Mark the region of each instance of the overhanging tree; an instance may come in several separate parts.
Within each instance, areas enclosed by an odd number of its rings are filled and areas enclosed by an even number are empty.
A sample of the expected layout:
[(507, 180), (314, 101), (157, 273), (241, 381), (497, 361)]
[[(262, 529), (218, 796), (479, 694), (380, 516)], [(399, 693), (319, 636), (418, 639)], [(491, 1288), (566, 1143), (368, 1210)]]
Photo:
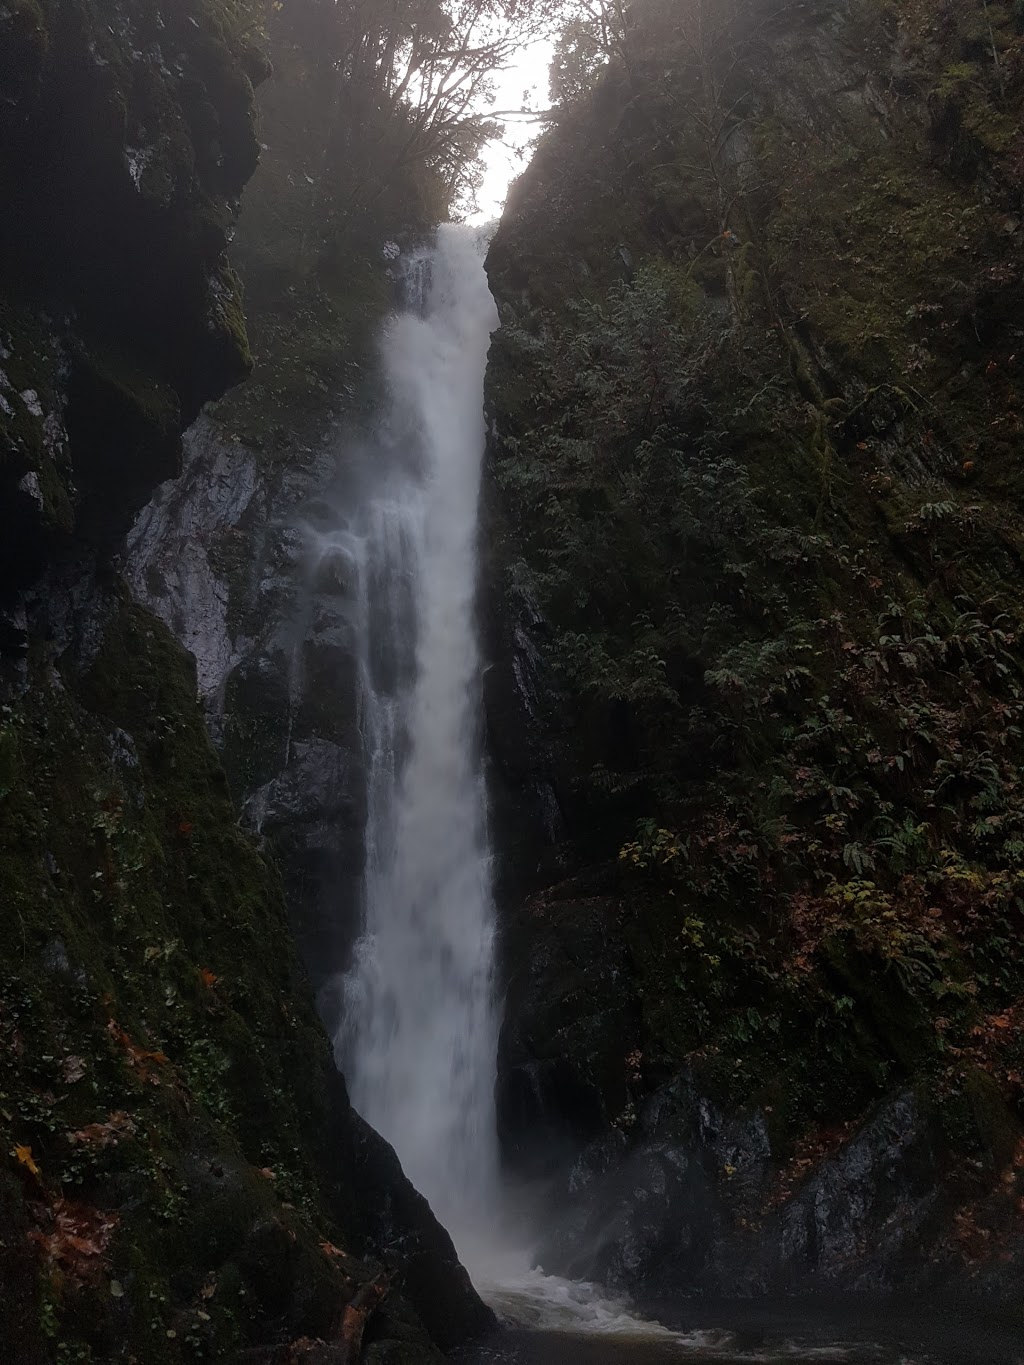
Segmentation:
[(358, 199), (377, 194), (388, 176), (418, 164), (438, 176), (451, 200), (464, 189), (483, 144), (501, 131), (487, 107), (493, 100), (494, 78), (525, 46), (553, 32), (564, 11), (564, 0), (283, 0), (282, 15), (317, 50), (321, 81), (330, 109), (333, 158), (349, 167), (362, 161), (364, 171), (348, 189)]

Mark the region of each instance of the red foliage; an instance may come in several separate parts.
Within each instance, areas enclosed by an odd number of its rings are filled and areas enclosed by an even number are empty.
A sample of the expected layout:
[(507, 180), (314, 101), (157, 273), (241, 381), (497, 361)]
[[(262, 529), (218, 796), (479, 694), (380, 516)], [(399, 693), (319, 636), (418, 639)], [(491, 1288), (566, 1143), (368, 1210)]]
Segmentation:
[(50, 1206), (38, 1204), (31, 1206), (38, 1225), (27, 1234), (29, 1239), (40, 1248), (49, 1269), (59, 1270), (70, 1279), (81, 1284), (94, 1283), (105, 1268), (105, 1254), (120, 1220), (116, 1214), (58, 1197)]

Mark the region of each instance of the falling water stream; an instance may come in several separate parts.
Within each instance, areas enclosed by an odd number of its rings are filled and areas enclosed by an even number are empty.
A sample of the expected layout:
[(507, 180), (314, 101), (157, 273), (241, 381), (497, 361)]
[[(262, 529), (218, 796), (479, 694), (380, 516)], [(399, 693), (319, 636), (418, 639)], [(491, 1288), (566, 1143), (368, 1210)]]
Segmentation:
[(670, 1360), (906, 1360), (828, 1344), (806, 1348), (784, 1343), (769, 1353), (737, 1354), (738, 1342), (730, 1332), (677, 1332), (641, 1319), (594, 1287), (549, 1277), (532, 1268), (528, 1252), (503, 1236), (494, 1097), (498, 1024), (493, 963), (495, 920), (480, 738), (480, 664), (475, 615), (477, 516), (484, 441), (483, 387), (490, 334), (498, 322), (483, 266), (484, 241), (470, 228), (443, 227), (434, 246), (404, 261), (405, 306), (387, 328), (381, 351), (390, 402), (372, 449), (370, 478), (355, 521), (326, 539), (326, 548), (347, 564), (356, 589), (362, 732), (369, 778), (362, 932), (344, 983), (344, 1018), (337, 1046), (357, 1110), (393, 1144), (407, 1173), (451, 1232), (476, 1284), (510, 1326), (507, 1339), (478, 1356), (480, 1361), (653, 1364)]
[(365, 928), (347, 984), (345, 1054), (354, 1105), (396, 1147), (407, 1173), (454, 1235), (466, 1237), (497, 1200), (497, 1150), (493, 1098), (498, 1028), (492, 976), (494, 918), (484, 785), (477, 732), (479, 659), (475, 627), (476, 525), (484, 431), (482, 395), (489, 337), (497, 321), (475, 232), (443, 227), (435, 249), (406, 263), (407, 308), (391, 322), (382, 348), (391, 409), (387, 426), (393, 466), (367, 508), (363, 540), (362, 725), (368, 761), (367, 865), (364, 884)]

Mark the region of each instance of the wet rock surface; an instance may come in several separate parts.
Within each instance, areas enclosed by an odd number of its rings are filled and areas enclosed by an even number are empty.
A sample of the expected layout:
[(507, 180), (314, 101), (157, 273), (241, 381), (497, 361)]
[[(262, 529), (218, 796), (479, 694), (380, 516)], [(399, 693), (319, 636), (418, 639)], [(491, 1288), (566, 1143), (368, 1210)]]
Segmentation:
[(646, 1093), (638, 1065), (644, 1036), (644, 1001), (619, 898), (578, 893), (600, 889), (606, 877), (595, 871), (535, 898), (514, 926), (500, 1060), (499, 1113), (507, 1161), (520, 1175), (545, 1182), (549, 1193), (538, 1261), (551, 1274), (598, 1283), (647, 1302), (807, 1293), (880, 1295), (933, 1292), (941, 1285), (969, 1299), (1014, 1311), (1017, 1260), (1022, 1243), (1012, 1174), (993, 1189), (986, 1171), (999, 1166), (998, 1150), (966, 1182), (939, 1103), (921, 1084), (893, 1092), (855, 1122), (839, 1125), (796, 1150), (771, 1105), (734, 1107), (715, 1097), (700, 1060)]
[[(405, 1178), (392, 1149), (353, 1113), (298, 960), (277, 875), (237, 826), (237, 812), (197, 707), (195, 666), (161, 622), (131, 602), (118, 578), (86, 562), (76, 571), (50, 572), (25, 599), (24, 626), (34, 648), (21, 673), (0, 673), (4, 705), (0, 867), (11, 912), (4, 922), (0, 1009), (10, 1038), (1, 1069), (9, 1150), (22, 1149), (24, 1164), (0, 1174), (5, 1217), (0, 1239), (0, 1330), (16, 1365), (41, 1359), (48, 1315), (59, 1314), (65, 1339), (112, 1352), (129, 1343), (139, 1354), (186, 1331), (222, 1357), (254, 1344), (332, 1335), (348, 1301), (366, 1284), (385, 1275), (388, 1291), (375, 1332), (425, 1354), (491, 1325), (445, 1232)], [(38, 1259), (59, 1251), (67, 1275), (44, 1302)]]
[(504, 932), (504, 966), (508, 979), (505, 1016), (500, 1042), (498, 1109), (506, 1161), (520, 1175), (537, 1178), (558, 1169), (560, 1162), (603, 1133), (628, 1103), (629, 1079), (626, 1058), (639, 1036), (639, 1004), (630, 976), (630, 959), (619, 930), (620, 904), (605, 896), (586, 896), (585, 880), (578, 899), (550, 905), (541, 894), (516, 918), (507, 917)]
[(162, 618), (196, 658), (208, 723), (221, 751), (247, 827), (271, 845), (282, 866), (295, 929), (316, 990), (326, 987), (345, 959), (355, 934), (365, 806), (362, 742), (357, 723), (358, 691), (352, 621), (355, 585), (335, 558), (321, 561), (317, 534), (337, 513), (323, 502), (336, 476), (338, 453), (332, 439), (283, 465), (243, 446), (219, 423), (206, 417), (187, 434), (184, 476), (162, 487), (129, 536), (126, 569), (134, 594)]
[(880, 1292), (934, 1280), (937, 1268), (920, 1264), (920, 1249), (931, 1243), (947, 1207), (940, 1191), (942, 1177), (930, 1123), (910, 1092), (893, 1097), (836, 1153), (817, 1161), (796, 1190), (790, 1190), (773, 1152), (764, 1113), (729, 1119), (687, 1077), (652, 1095), (627, 1136), (617, 1131), (584, 1150), (569, 1175), (569, 1212), (549, 1240), (541, 1258), (555, 1270), (652, 1296), (743, 1293), (754, 1295), (814, 1289)]
[(1, 569), (8, 585), (27, 582), (51, 554), (70, 550), (72, 536), (111, 547), (156, 485), (178, 469), (181, 428), (205, 401), (248, 372), (249, 356), (237, 285), (224, 254), (238, 196), (256, 164), (258, 149), (253, 127), (253, 82), (267, 73), (253, 49), (214, 22), (205, 0), (165, 7), (153, 0), (114, 4), (101, 22), (87, 2), (12, 0), (0, 13), (0, 182), (8, 208), (0, 228), (0, 433), (4, 448)]

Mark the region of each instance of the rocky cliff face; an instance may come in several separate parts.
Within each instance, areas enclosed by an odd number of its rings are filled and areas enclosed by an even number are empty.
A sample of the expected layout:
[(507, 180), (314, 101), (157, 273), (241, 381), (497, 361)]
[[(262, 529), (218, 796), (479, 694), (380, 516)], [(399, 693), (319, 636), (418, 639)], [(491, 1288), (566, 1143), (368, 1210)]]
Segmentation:
[(330, 1014), (330, 983), (342, 967), (357, 926), (365, 805), (362, 744), (357, 725), (358, 698), (350, 584), (339, 562), (316, 563), (315, 535), (336, 517), (326, 498), (336, 482), (340, 452), (338, 437), (289, 450), (286, 461), (269, 461), (263, 448), (247, 449), (216, 418), (206, 417), (188, 434), (183, 476), (161, 488), (129, 536), (126, 570), (134, 594), (162, 619), (197, 659), (200, 693), (246, 827), (273, 850), (284, 875), (291, 918), (315, 986)]
[[(209, 0), (170, 5), (141, 0), (101, 8), (79, 0), (6, 0), (0, 6), (0, 177), (6, 196), (0, 235), (0, 534), (3, 556), (0, 752), (0, 1028), (1, 1032), (0, 1333), (11, 1361), (248, 1359), (342, 1355), (341, 1320), (350, 1307), (372, 1360), (426, 1360), (491, 1322), (428, 1208), (403, 1177), (393, 1152), (351, 1111), (292, 939), (279, 877), (245, 833), (196, 697), (231, 659), (225, 601), (194, 534), (209, 507), (218, 525), (243, 515), (257, 493), (252, 461), (232, 443), (209, 451), (210, 484), (187, 491), (176, 509), (193, 533), (175, 570), (197, 599), (196, 662), (160, 621), (132, 600), (111, 553), (157, 484), (180, 470), (181, 431), (205, 401), (248, 372), (249, 358), (236, 282), (224, 255), (239, 193), (256, 164), (252, 85), (268, 68), (249, 43), (246, 7)], [(268, 728), (263, 746), (238, 743), (260, 763), (276, 739)], [(287, 536), (267, 552), (287, 558)]]
[[(109, 545), (125, 528), (156, 482), (176, 471), (180, 429), (205, 401), (245, 375), (250, 364), (236, 281), (225, 261), (226, 238), (237, 199), (256, 164), (258, 150), (251, 119), (253, 81), (266, 76), (266, 61), (231, 28), (228, 9), (200, 0), (169, 10), (153, 2), (116, 5), (100, 20), (92, 5), (12, 0), (0, 9), (2, 141), (0, 177), (7, 209), (0, 232), (4, 297), (3, 313), (4, 523), (4, 581), (30, 578), (46, 557), (85, 540)], [(112, 444), (105, 433), (115, 424), (131, 436), (121, 447)]]
[(391, 130), (378, 111), (347, 108), (344, 82), (325, 82), (318, 46), (301, 22), (316, 31), (316, 5), (281, 11), (270, 24), (276, 75), (260, 92), (263, 159), (246, 195), (230, 254), (244, 284), (257, 363), (251, 380), (208, 409), (186, 438), (183, 475), (162, 487), (130, 532), (125, 567), (135, 597), (157, 614), (196, 657), (205, 712), (246, 826), (282, 869), (294, 932), (329, 1026), (337, 1019), (336, 981), (358, 929), (365, 809), (364, 753), (357, 723), (358, 694), (353, 637), (354, 585), (343, 555), (321, 554), (325, 534), (344, 524), (356, 494), (352, 485), (362, 426), (373, 418), (377, 401), (377, 334), (398, 293), (393, 263), (399, 246), (423, 240), (446, 208), (428, 173), (415, 166), (393, 166), (385, 181), (366, 183), (365, 146), (377, 145), (384, 165)]
[[(635, 4), (605, 63), (567, 92), (556, 124), (514, 192), (489, 260), (503, 321), (491, 356), (491, 616), (510, 622), (490, 676), (489, 722), (516, 837), (526, 841), (539, 894), (507, 923), (508, 1002), (500, 1089), (507, 1153), (515, 1164), (562, 1182), (565, 1216), (548, 1241), (545, 1264), (659, 1292), (898, 1287), (960, 1278), (997, 1292), (1020, 1249), (1021, 1084), (1020, 705), (1019, 328), (1024, 17), (1014, 5), (958, 3), (662, 4)], [(547, 789), (559, 811), (551, 844), (535, 791)]]

